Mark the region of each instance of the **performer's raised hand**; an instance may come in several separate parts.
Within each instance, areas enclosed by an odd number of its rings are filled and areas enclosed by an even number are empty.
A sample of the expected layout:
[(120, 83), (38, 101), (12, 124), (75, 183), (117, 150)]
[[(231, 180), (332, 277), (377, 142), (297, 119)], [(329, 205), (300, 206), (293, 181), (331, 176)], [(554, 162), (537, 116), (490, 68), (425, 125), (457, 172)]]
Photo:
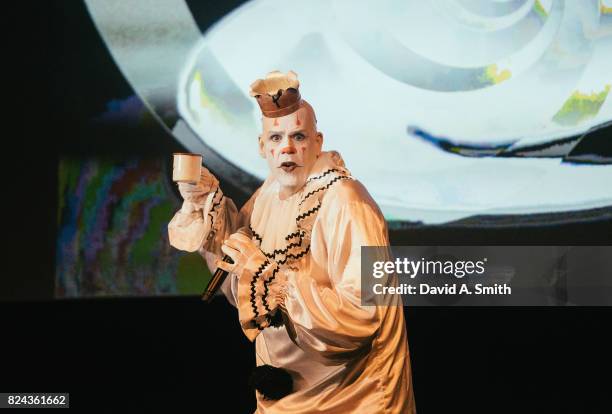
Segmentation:
[(218, 186), (218, 180), (209, 170), (204, 167), (202, 167), (199, 181), (195, 184), (179, 182), (178, 185), (179, 191), (184, 200), (193, 204), (195, 208), (203, 206), (205, 202), (206, 196)]
[(240, 231), (233, 234), (227, 239), (226, 239), (220, 249), (233, 260), (233, 264), (225, 262), (220, 259), (217, 263), (218, 267), (231, 273), (235, 274), (239, 277), (246, 271), (254, 274), (260, 266), (267, 261), (269, 261), (253, 240)]
[(277, 262), (264, 254), (254, 241), (240, 229), (237, 233), (232, 234), (221, 246), (222, 251), (232, 259), (234, 263), (229, 263), (222, 260), (217, 261), (217, 266), (227, 272), (235, 274), (238, 280), (237, 285), (237, 296), (239, 319), (248, 336), (252, 341), (256, 337), (260, 330), (271, 325), (278, 326), (284, 322), (281, 314), (277, 309), (283, 305), (287, 287), (287, 275), (281, 271)]

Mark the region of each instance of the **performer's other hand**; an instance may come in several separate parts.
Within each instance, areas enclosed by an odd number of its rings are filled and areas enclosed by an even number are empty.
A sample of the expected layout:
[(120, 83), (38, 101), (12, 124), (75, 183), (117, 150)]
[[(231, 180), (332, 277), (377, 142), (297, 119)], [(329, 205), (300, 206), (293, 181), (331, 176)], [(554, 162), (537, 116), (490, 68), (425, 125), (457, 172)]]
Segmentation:
[(223, 244), (221, 248), (224, 253), (232, 258), (233, 264), (228, 263), (221, 260), (217, 261), (217, 266), (224, 270), (236, 274), (239, 278), (245, 271), (255, 273), (257, 270), (267, 259), (264, 254), (255, 243), (253, 240), (244, 234), (238, 232), (231, 235)]
[(202, 167), (199, 181), (195, 184), (185, 183), (178, 183), (179, 191), (184, 200), (196, 204), (203, 204), (206, 196), (215, 188), (218, 186), (218, 180), (207, 168)]

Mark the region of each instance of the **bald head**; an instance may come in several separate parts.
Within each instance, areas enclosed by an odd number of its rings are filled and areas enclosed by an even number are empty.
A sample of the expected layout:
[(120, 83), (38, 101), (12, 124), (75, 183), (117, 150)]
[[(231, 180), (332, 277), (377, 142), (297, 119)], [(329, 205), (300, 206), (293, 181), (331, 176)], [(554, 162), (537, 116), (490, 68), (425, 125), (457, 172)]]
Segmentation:
[(301, 100), (300, 105), (300, 109), (304, 108), (307, 111), (314, 121), (315, 126), (317, 122), (316, 115), (313, 108), (312, 107), (306, 100)]
[(281, 195), (286, 196), (299, 190), (305, 183), (309, 173), (322, 150), (323, 134), (317, 131), (315, 114), (311, 105), (302, 99), (297, 110), (285, 116), (274, 118), (262, 117), (262, 133), (259, 138), (259, 147), (261, 156), (267, 160), (272, 175), (277, 178), (281, 186)]

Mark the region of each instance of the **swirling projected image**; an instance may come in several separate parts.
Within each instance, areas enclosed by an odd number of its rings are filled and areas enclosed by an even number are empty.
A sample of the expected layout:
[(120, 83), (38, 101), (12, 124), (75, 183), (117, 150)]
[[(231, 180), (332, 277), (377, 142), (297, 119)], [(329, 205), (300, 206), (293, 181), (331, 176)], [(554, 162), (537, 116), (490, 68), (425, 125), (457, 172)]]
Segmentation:
[[(606, 99), (612, 82), (610, 25), (598, 2), (568, 1), (530, 2), (388, 1), (373, 7), (365, 2), (336, 1), (331, 13), (324, 13), (324, 3), (297, 14), (293, 7), (272, 6), (272, 2), (254, 2), (231, 14), (206, 33), (189, 60), (179, 85), (178, 103), (181, 116), (198, 136), (227, 159), (259, 178), (265, 175), (264, 165), (236, 151), (236, 141), (248, 148), (254, 144), (258, 120), (245, 92), (252, 73), (270, 68), (295, 69), (310, 87), (303, 92), (319, 111), (321, 128), (327, 135), (327, 145), (342, 152), (354, 174), (368, 185), (388, 219), (440, 224), (479, 214), (526, 214), (594, 208), (611, 204), (612, 194), (607, 184), (612, 177), (611, 166), (577, 165), (563, 162), (585, 133), (612, 120), (612, 102)], [(282, 23), (261, 29), (259, 23), (266, 20)], [(476, 14), (480, 7), (489, 14)], [(592, 157), (593, 164), (603, 159)]]
[[(198, 26), (200, 17), (192, 2), (117, 3), (88, 0), (88, 8), (108, 47), (134, 88), (153, 110), (175, 105), (180, 116), (165, 124), (188, 149), (203, 153), (213, 169), (228, 176), (248, 192), (266, 175), (266, 167), (255, 152), (260, 116), (248, 93), (250, 83), (259, 75), (275, 69), (296, 71), (304, 85), (303, 95), (317, 109), (320, 129), (326, 134), (325, 147), (340, 151), (355, 175), (367, 185), (389, 221), (434, 224), (452, 223), (472, 217), (558, 213), (567, 213), (568, 219), (593, 208), (608, 214), (612, 203), (610, 153), (596, 129), (607, 127), (612, 119), (612, 103), (608, 96), (612, 82), (612, 2), (600, 0), (512, 0), (504, 1), (458, 0), (358, 2), (340, 0), (301, 2), (264, 0), (248, 2), (228, 13), (202, 34)], [(155, 30), (164, 23), (168, 30)]]
[[(427, 225), (481, 229), (551, 225), (611, 219), (612, 215), (612, 97), (612, 0), (466, 0), (292, 1), (270, 0), (209, 4), (193, 0), (84, 0), (90, 17), (118, 68), (137, 96), (110, 102), (107, 111), (96, 118), (109, 134), (117, 124), (139, 129), (143, 121), (161, 127), (188, 150), (203, 154), (205, 165), (240, 194), (229, 194), (238, 199), (249, 197), (267, 174), (266, 162), (258, 156), (257, 137), (260, 131), (260, 109), (248, 94), (250, 83), (272, 70), (296, 71), (302, 84), (301, 93), (316, 109), (319, 129), (325, 134), (324, 149), (339, 151), (353, 175), (362, 181), (377, 201), (396, 236)], [(56, 297), (128, 295), (199, 294), (210, 274), (199, 254), (184, 255), (168, 246), (166, 225), (181, 204), (163, 159), (123, 159), (66, 157), (60, 164), (58, 249), (56, 259)]]

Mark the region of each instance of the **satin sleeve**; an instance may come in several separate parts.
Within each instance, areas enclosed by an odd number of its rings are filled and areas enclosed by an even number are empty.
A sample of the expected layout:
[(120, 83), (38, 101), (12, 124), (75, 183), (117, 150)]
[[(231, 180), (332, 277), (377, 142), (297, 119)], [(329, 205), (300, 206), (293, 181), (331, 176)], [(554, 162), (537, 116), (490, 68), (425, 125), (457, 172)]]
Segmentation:
[[(221, 189), (218, 187), (208, 195), (203, 206), (196, 206), (185, 200), (180, 210), (176, 212), (168, 226), (169, 240), (171, 245), (178, 249), (191, 252), (198, 251), (206, 262), (212, 274), (216, 271), (215, 261), (222, 256), (221, 246), (227, 238), (242, 226), (248, 226), (257, 192), (249, 199), (239, 211), (232, 200), (224, 195)], [(220, 289), (225, 295), (230, 303), (236, 306), (236, 275), (230, 274), (226, 279)]]
[(290, 277), (284, 302), (282, 307), (288, 318), (288, 330), (295, 343), (305, 351), (312, 353), (314, 358), (324, 358), (327, 362), (336, 360), (339, 364), (366, 350), (376, 335), (381, 322), (380, 309), (376, 306), (362, 306), (361, 275), (361, 247), (370, 245), (379, 246), (388, 246), (387, 228), (383, 217), (373, 200), (367, 194), (361, 195), (349, 192), (350, 197), (339, 197), (327, 208), (321, 211), (313, 228), (311, 248), (312, 254), (310, 267)]

